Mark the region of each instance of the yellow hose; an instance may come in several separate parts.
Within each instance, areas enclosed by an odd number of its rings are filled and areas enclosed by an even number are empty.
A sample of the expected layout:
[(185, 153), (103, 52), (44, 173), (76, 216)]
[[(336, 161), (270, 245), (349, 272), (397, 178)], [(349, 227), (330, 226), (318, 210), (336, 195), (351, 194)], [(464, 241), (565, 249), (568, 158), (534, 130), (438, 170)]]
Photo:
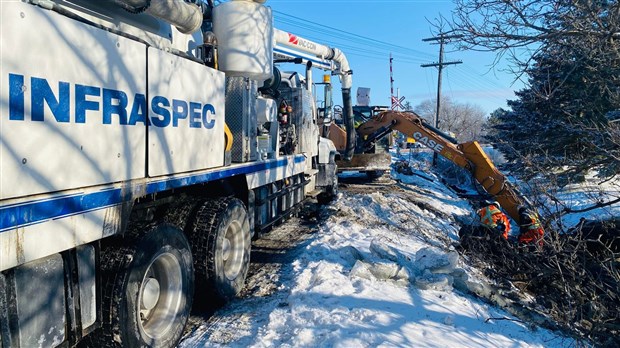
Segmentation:
[(230, 151), (232, 147), (233, 141), (233, 135), (230, 130), (226, 123), (224, 128), (225, 134), (225, 151)]

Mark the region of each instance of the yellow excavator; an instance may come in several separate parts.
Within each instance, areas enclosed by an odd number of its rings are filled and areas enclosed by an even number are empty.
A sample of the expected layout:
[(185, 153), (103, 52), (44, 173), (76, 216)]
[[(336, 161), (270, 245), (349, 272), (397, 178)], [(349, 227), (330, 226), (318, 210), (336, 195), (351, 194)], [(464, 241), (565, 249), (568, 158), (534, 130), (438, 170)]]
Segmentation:
[(520, 225), (519, 207), (529, 203), (511, 184), (503, 174), (498, 170), (477, 141), (458, 143), (455, 139), (426, 123), (417, 114), (410, 112), (384, 111), (357, 127), (358, 141), (373, 141), (382, 137), (394, 130), (399, 131), (407, 137), (411, 137), (457, 165), (469, 171), (480, 185), (499, 203), (510, 217)]

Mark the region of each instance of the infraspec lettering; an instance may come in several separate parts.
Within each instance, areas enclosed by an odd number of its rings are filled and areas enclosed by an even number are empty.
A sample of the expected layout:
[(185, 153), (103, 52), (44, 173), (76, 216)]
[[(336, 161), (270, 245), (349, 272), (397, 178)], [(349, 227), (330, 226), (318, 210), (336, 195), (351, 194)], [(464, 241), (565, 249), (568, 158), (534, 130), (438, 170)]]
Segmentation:
[(55, 120), (61, 123), (80, 123), (95, 122), (91, 119), (96, 116), (102, 124), (135, 125), (139, 123), (151, 125), (162, 128), (171, 126), (178, 127), (187, 122), (187, 127), (212, 129), (215, 124), (216, 110), (212, 104), (168, 98), (161, 96), (152, 96), (150, 104), (151, 114), (147, 114), (147, 99), (145, 94), (136, 93), (131, 101), (127, 94), (123, 91), (105, 88), (71, 83), (62, 81), (58, 82), (58, 95), (56, 95), (46, 79), (34, 77), (30, 77), (30, 105), (31, 109), (30, 120), (25, 115), (26, 92), (25, 76), (17, 74), (9, 74), (9, 120), (18, 121), (45, 121), (45, 104), (49, 107)]

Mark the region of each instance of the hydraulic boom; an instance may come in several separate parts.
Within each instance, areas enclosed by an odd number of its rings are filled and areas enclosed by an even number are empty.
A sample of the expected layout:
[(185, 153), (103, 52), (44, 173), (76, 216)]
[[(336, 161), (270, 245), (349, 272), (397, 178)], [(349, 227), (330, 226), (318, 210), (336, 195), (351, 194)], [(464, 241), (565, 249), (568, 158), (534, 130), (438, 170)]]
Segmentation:
[(413, 138), (454, 163), (470, 172), (481, 186), (500, 203), (510, 217), (521, 225), (518, 209), (525, 201), (510, 184), (505, 176), (498, 170), (490, 159), (484, 152), (477, 141), (468, 142), (457, 144), (455, 140), (426, 124), (419, 116), (412, 112), (404, 112), (386, 111), (359, 126), (357, 130), (360, 135), (373, 138), (389, 129), (398, 131)]

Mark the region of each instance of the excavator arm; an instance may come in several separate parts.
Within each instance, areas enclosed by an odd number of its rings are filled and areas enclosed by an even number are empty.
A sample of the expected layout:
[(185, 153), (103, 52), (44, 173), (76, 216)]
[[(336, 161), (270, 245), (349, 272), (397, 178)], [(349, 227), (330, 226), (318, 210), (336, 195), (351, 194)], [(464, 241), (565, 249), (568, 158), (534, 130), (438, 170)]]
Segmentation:
[(506, 178), (495, 166), (476, 141), (459, 144), (453, 143), (446, 135), (442, 135), (439, 131), (428, 125), (417, 115), (412, 112), (404, 112), (386, 111), (361, 125), (357, 129), (359, 135), (369, 138), (373, 138), (389, 129), (396, 130), (424, 145), (459, 166), (469, 171), (480, 185), (501, 204), (508, 215), (520, 224), (518, 209), (525, 201), (511, 185)]

